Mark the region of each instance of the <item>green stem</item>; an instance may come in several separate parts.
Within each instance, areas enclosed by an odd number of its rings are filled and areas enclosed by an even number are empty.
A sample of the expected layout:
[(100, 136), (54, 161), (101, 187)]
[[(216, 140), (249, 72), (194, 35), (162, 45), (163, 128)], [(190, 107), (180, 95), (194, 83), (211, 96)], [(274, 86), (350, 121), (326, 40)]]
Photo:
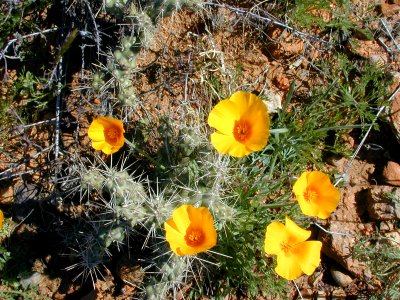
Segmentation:
[(272, 179), (273, 174), (276, 162), (278, 157), (277, 153), (275, 153), (274, 157), (271, 164), (270, 170), (268, 175), (268, 179)]
[(276, 134), (285, 133), (289, 131), (287, 128), (277, 128), (273, 129), (270, 129), (270, 133), (272, 134)]
[(159, 167), (161, 170), (165, 170), (166, 168), (165, 166), (161, 164), (151, 157), (148, 153), (143, 150), (139, 148), (133, 143), (129, 141), (129, 140), (125, 138), (125, 142), (130, 148), (139, 152), (139, 154), (143, 155), (145, 157), (151, 162), (155, 165)]

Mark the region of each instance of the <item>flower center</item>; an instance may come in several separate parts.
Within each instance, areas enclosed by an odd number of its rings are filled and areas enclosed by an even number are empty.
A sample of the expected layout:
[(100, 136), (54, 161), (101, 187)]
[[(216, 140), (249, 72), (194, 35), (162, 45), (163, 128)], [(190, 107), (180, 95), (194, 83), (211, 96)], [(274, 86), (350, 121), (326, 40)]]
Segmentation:
[(109, 128), (105, 130), (105, 135), (107, 139), (112, 140), (116, 140), (118, 138), (119, 134), (119, 130), (117, 128), (113, 127)]
[(282, 242), (280, 245), (281, 250), (286, 254), (290, 251), (292, 247), (289, 243), (285, 242)]
[(247, 140), (250, 137), (251, 133), (251, 127), (249, 123), (245, 120), (237, 120), (239, 121), (235, 121), (233, 131), (234, 138), (239, 142), (243, 142)]
[(202, 231), (198, 229), (189, 229), (186, 234), (185, 236), (185, 240), (188, 246), (194, 247), (198, 246), (202, 244), (204, 240), (204, 235)]
[(303, 195), (306, 201), (309, 202), (315, 202), (318, 197), (318, 193), (313, 189), (311, 189), (307, 188), (304, 193)]

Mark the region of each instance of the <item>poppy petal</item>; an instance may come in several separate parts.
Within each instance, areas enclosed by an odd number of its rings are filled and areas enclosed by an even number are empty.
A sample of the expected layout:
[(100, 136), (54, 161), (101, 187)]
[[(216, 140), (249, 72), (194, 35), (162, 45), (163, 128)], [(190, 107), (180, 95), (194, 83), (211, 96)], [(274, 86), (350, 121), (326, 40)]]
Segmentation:
[(269, 137), (269, 128), (270, 124), (267, 106), (263, 103), (261, 99), (258, 99), (258, 101), (253, 101), (252, 105), (248, 109), (246, 113), (242, 118), (251, 122), (252, 126), (252, 130), (250, 138), (246, 142), (247, 147), (254, 151), (258, 151), (262, 149), (267, 145)]
[(171, 249), (175, 254), (179, 255), (178, 252), (178, 248), (184, 246), (184, 235), (178, 231), (175, 224), (172, 219), (164, 223), (164, 228), (166, 232), (166, 239), (169, 244)]
[(218, 132), (215, 132), (211, 134), (211, 142), (212, 144), (219, 153), (224, 154), (228, 154), (235, 157), (242, 157), (252, 152), (251, 151), (251, 150), (247, 148), (244, 144), (237, 142), (233, 136), (234, 135), (225, 135)]
[(300, 227), (287, 216), (285, 218), (285, 226), (289, 236), (290, 236), (290, 244), (294, 245), (295, 244), (306, 241), (310, 236), (311, 235), (311, 231), (306, 230)]
[(186, 232), (186, 231), (190, 224), (190, 219), (188, 213), (188, 207), (190, 207), (190, 205), (185, 204), (174, 210), (173, 215), (173, 219), (179, 232), (180, 232), (184, 235)]
[(118, 151), (120, 149), (116, 147), (115, 147), (112, 145), (106, 142), (104, 142), (103, 148), (100, 150), (104, 153), (108, 155), (112, 154)]
[(282, 243), (286, 243), (288, 240), (287, 234), (286, 230), (285, 225), (279, 222), (275, 221), (275, 222), (270, 223), (267, 227), (265, 238), (264, 247), (264, 249), (267, 254), (274, 255), (278, 255), (282, 250), (281, 245)]
[(288, 280), (292, 280), (297, 278), (301, 276), (303, 272), (298, 261), (298, 259), (296, 256), (289, 254), (282, 253), (277, 256), (277, 265), (275, 269), (275, 272), (282, 277)]
[(92, 143), (92, 147), (96, 150), (102, 150), (105, 144), (105, 141), (103, 140), (101, 141), (97, 141), (99, 142), (93, 141)]
[(257, 96), (251, 93), (246, 92), (242, 91), (238, 91), (231, 95), (230, 99), (236, 106), (238, 111), (239, 117), (240, 118), (247, 113), (247, 112), (249, 108), (257, 97)]
[(214, 107), (210, 113), (208, 119), (208, 125), (214, 128), (221, 133), (227, 135), (233, 135), (233, 130), (234, 122), (240, 118), (236, 105), (228, 99), (221, 101)]
[(302, 270), (305, 274), (309, 275), (313, 274), (316, 269), (320, 263), (320, 256), (322, 245), (321, 241), (306, 241), (299, 244), (292, 250), (298, 261)]
[(89, 138), (95, 141), (101, 141), (105, 139), (104, 134), (104, 127), (98, 120), (94, 120), (90, 126), (89, 125), (88, 134)]
[(205, 248), (209, 249), (213, 247), (217, 244), (217, 234), (216, 230), (214, 226), (214, 220), (211, 214), (207, 208), (203, 207), (201, 207), (200, 214), (201, 212), (202, 220), (202, 230), (205, 234), (205, 238), (203, 243)]

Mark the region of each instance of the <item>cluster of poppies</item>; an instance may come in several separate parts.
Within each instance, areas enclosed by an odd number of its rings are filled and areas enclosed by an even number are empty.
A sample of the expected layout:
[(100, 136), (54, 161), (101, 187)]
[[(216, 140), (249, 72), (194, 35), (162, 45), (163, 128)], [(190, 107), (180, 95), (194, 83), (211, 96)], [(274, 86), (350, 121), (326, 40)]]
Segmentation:
[[(208, 124), (217, 131), (211, 133), (211, 143), (218, 152), (240, 158), (253, 152), (262, 150), (268, 143), (270, 131), (270, 123), (267, 106), (260, 98), (251, 93), (238, 91), (229, 98), (221, 101), (213, 108), (208, 117)], [(264, 249), (267, 254), (277, 256), (277, 265), (275, 269), (277, 274), (288, 280), (296, 279), (303, 274), (311, 275), (319, 265), (322, 245), (321, 241), (308, 241), (312, 232), (301, 228), (288, 217), (285, 217), (285, 224), (275, 221), (267, 226), (264, 244)], [(209, 250), (217, 244), (217, 234), (214, 224), (213, 217), (207, 207), (197, 208), (189, 204), (185, 204), (174, 210), (172, 217), (164, 223), (166, 238), (172, 251), (178, 256), (193, 255)], [(303, 214), (324, 219), (328, 218), (338, 205), (341, 193), (332, 185), (328, 175), (320, 171), (306, 171), (298, 178), (293, 187), (293, 191)], [(89, 127), (88, 134), (92, 141), (93, 148), (108, 154), (116, 153), (124, 144), (124, 129), (121, 121), (108, 117), (100, 117), (95, 119)]]
[[(288, 280), (292, 280), (297, 278), (303, 274), (311, 275), (319, 265), (322, 245), (321, 241), (307, 241), (311, 234), (311, 231), (304, 230), (293, 222), (290, 218), (286, 216), (285, 221), (285, 225), (279, 222), (273, 222), (267, 226), (264, 245), (265, 253), (272, 255), (277, 255), (277, 265), (275, 269), (277, 274)], [(305, 215), (325, 219), (337, 208), (340, 198), (340, 192), (331, 183), (328, 175), (320, 171), (306, 171), (298, 178), (293, 187), (293, 191), (299, 204), (301, 210)]]
[[(277, 256), (277, 265), (275, 269), (276, 273), (287, 280), (293, 280), (304, 274), (311, 275), (319, 265), (322, 245), (321, 241), (308, 241), (312, 231), (302, 229), (287, 216), (284, 224), (276, 221), (267, 226), (264, 244), (264, 249), (267, 254)], [(166, 233), (166, 239), (174, 253), (180, 256), (196, 254), (210, 249), (217, 244), (217, 236), (212, 215), (206, 207), (197, 208), (191, 205), (185, 204), (174, 210), (172, 218), (163, 223)], [(337, 207), (340, 196), (339, 191), (332, 185), (328, 176), (320, 171), (303, 172), (292, 188), (303, 214), (326, 219)]]

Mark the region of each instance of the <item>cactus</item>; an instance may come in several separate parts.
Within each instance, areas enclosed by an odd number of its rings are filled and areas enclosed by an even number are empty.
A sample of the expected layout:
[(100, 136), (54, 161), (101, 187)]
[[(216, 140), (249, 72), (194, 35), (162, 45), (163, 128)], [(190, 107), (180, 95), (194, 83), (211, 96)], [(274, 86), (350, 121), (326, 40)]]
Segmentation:
[(152, 44), (156, 28), (150, 16), (144, 11), (139, 11), (135, 5), (131, 5), (129, 12), (129, 18), (133, 18), (136, 22), (136, 23), (139, 28), (140, 36), (139, 34), (141, 46), (146, 49), (148, 49), (151, 45)]
[[(153, 257), (145, 257), (156, 266), (156, 274), (150, 273), (144, 284), (148, 299), (158, 299), (166, 297), (170, 291), (175, 292), (193, 276), (201, 276), (192, 272), (197, 268), (195, 257), (166, 256), (169, 251), (166, 244), (160, 248), (160, 239), (164, 239), (163, 223), (171, 217), (174, 209), (183, 203), (190, 203), (207, 206), (222, 223), (230, 221), (235, 210), (223, 201), (220, 189), (225, 179), (222, 173), (226, 171), (226, 161), (216, 157), (209, 144), (208, 138), (196, 114), (193, 124), (177, 124), (172, 120), (166, 120), (158, 133), (171, 148), (171, 156), (166, 163), (167, 169), (161, 174), (162, 180), (154, 182), (135, 176), (130, 168), (123, 165), (109, 166), (107, 162), (98, 158), (89, 169), (81, 165), (79, 172), (81, 187), (87, 197), (91, 210), (87, 214), (83, 226), (72, 230), (72, 234), (66, 239), (74, 251), (75, 262), (70, 268), (81, 268), (83, 277), (96, 278), (102, 265), (109, 260), (113, 245), (120, 246), (127, 238), (143, 242), (143, 234), (148, 234), (141, 248), (149, 248), (153, 250)], [(118, 45), (112, 51), (106, 67), (94, 74), (91, 86), (94, 92), (103, 95), (107, 93), (115, 95), (119, 105), (133, 109), (140, 103), (132, 80), (138, 71), (136, 59), (140, 50), (149, 48), (153, 42), (157, 18), (170, 14), (183, 6), (196, 4), (198, 1), (147, 1), (148, 5), (136, 6), (134, 1), (116, 0), (105, 0), (106, 10), (113, 13), (118, 18), (132, 24), (131, 34), (121, 38)], [(142, 120), (151, 126), (153, 120)], [(175, 128), (179, 128), (177, 136)]]
[(99, 228), (98, 224), (86, 222), (73, 227), (71, 231), (66, 231), (65, 236), (65, 243), (72, 251), (70, 258), (74, 263), (65, 270), (71, 270), (76, 269), (81, 272), (73, 279), (75, 280), (80, 277), (84, 280), (90, 278), (94, 287), (97, 278), (102, 275), (100, 269), (107, 259), (108, 255), (107, 249), (104, 244), (104, 241), (100, 238), (99, 233), (100, 228)]
[(172, 291), (175, 300), (176, 296), (177, 290), (187, 282), (193, 269), (193, 264), (192, 259), (186, 257), (182, 257), (172, 256), (168, 261), (157, 264), (162, 266), (159, 269), (157, 278), (152, 278), (145, 288), (147, 299), (152, 300), (162, 299), (166, 299), (169, 292)]
[(82, 187), (87, 189), (90, 190), (90, 189), (101, 190), (104, 184), (105, 179), (101, 173), (96, 169), (88, 169), (90, 170), (86, 170), (86, 172), (82, 172), (81, 181)]
[(103, 79), (103, 74), (99, 72), (96, 72), (93, 76), (92, 84), (92, 88), (97, 92), (100, 92), (105, 83)]

